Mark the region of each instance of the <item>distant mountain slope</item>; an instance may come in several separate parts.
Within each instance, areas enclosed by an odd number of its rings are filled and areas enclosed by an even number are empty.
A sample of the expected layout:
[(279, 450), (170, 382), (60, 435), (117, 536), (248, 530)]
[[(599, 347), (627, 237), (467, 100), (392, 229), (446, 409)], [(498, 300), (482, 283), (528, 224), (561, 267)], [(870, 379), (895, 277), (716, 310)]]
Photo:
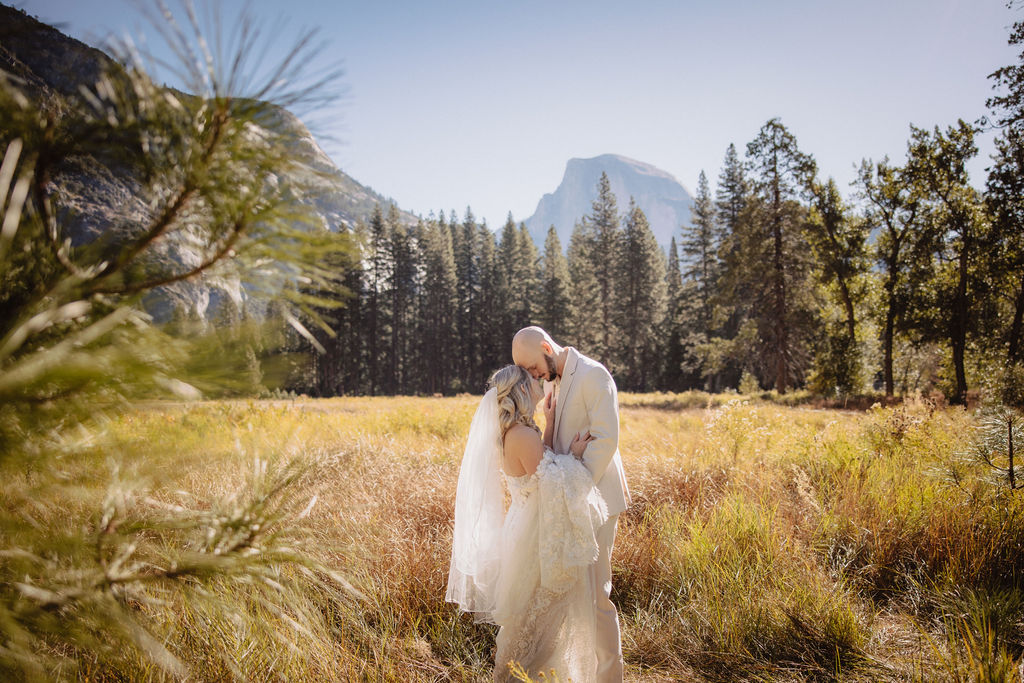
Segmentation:
[(693, 199), (684, 186), (670, 174), (651, 165), (618, 155), (607, 154), (588, 159), (573, 158), (567, 163), (563, 179), (554, 193), (544, 195), (532, 216), (524, 221), (539, 247), (543, 245), (550, 225), (555, 225), (563, 248), (567, 247), (574, 225), (581, 217), (590, 213), (591, 204), (597, 195), (597, 185), (602, 172), (607, 173), (621, 213), (625, 212), (632, 196), (646, 215), (659, 244), (667, 248), (672, 236), (678, 236), (681, 225), (690, 222)]
[[(28, 93), (57, 107), (80, 107), (79, 87), (93, 85), (105, 71), (123, 69), (121, 65), (101, 51), (76, 40), (16, 9), (0, 5), (0, 70), (20, 81)], [(97, 163), (79, 163), (64, 169), (54, 180), (59, 189), (64, 218), (71, 221), (71, 237), (78, 243), (90, 241), (120, 220), (137, 218), (144, 221), (147, 209), (138, 199), (138, 185), (135, 168), (93, 160)], [(387, 204), (384, 197), (353, 179), (335, 166), (303, 123), (288, 111), (281, 108), (269, 127), (287, 133), (300, 164), (294, 171), (312, 186), (312, 191), (295, 200), (311, 207), (323, 226), (331, 230), (347, 229), (361, 219), (368, 219), (376, 203)], [(204, 282), (181, 283), (165, 289), (162, 301), (154, 303), (154, 313), (163, 318), (168, 314), (170, 300), (197, 316), (213, 315), (218, 298), (227, 296), (237, 301), (245, 295), (236, 282), (219, 282), (207, 277)], [(403, 221), (410, 224), (418, 220), (411, 213), (401, 212)], [(173, 257), (188, 263), (189, 254), (182, 249)]]

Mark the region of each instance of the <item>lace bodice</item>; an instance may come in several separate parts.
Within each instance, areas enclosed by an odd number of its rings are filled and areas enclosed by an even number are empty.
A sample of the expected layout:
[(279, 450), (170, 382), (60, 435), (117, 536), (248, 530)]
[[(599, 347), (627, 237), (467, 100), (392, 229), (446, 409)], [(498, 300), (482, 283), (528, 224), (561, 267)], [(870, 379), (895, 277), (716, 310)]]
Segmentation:
[(535, 494), (538, 488), (538, 479), (535, 474), (528, 474), (516, 477), (505, 475), (505, 479), (510, 493), (512, 504), (524, 504), (531, 496)]

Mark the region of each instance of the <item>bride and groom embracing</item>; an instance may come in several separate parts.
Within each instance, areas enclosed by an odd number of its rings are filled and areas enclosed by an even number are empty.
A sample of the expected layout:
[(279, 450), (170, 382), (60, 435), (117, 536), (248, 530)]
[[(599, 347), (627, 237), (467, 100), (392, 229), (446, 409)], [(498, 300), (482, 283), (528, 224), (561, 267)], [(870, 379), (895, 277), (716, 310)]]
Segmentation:
[[(611, 555), (618, 515), (629, 505), (629, 494), (618, 448), (618, 413), (616, 385), (605, 367), (570, 347), (561, 347), (540, 327), (525, 327), (514, 336), (512, 347), (514, 364), (496, 371), (471, 423), (457, 486), (451, 563), (446, 598), (481, 621), (498, 625), (494, 678), (498, 681), (510, 680), (512, 661), (533, 676), (554, 669), (561, 679), (577, 682), (622, 681), (623, 665), (617, 612), (609, 597), (611, 586)], [(533, 418), (538, 403), (543, 403), (545, 429), (542, 435)], [(512, 499), (506, 513), (503, 480)], [(556, 388), (546, 393), (538, 380), (543, 379)]]

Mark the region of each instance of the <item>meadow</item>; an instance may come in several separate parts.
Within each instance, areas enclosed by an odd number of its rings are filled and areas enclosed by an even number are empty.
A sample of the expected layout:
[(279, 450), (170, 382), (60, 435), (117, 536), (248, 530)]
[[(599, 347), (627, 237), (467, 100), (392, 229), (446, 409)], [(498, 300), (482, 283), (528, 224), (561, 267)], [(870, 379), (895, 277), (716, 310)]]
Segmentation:
[[(789, 405), (762, 399), (692, 394), (621, 394), (621, 452), (635, 503), (621, 516), (613, 559), (613, 600), (619, 608), (628, 681), (1016, 681), (1024, 647), (1024, 493), (1009, 491), (986, 464), (964, 454), (978, 430), (979, 414), (918, 399), (856, 411)], [(387, 681), (485, 681), (490, 675), (494, 628), (476, 624), (443, 601), (448, 568), (454, 492), (464, 439), (479, 397), (446, 398), (348, 398), (144, 404), (103, 421), (84, 446), (59, 464), (76, 492), (60, 505), (40, 507), (35, 523), (71, 529), (190, 507), (250, 526), (253, 495), (274, 511), (272, 541), (285, 554), (256, 580), (242, 576), (191, 581), (187, 590), (155, 581), (125, 598), (157, 640), (184, 665), (188, 680)], [(170, 677), (139, 652), (128, 650), (98, 659), (83, 675), (90, 680), (164, 680)], [(5, 478), (0, 495), (5, 506), (25, 505), (32, 494), (27, 475)], [(280, 488), (258, 488), (273, 473), (286, 475)], [(174, 542), (174, 529), (150, 539), (156, 548)]]

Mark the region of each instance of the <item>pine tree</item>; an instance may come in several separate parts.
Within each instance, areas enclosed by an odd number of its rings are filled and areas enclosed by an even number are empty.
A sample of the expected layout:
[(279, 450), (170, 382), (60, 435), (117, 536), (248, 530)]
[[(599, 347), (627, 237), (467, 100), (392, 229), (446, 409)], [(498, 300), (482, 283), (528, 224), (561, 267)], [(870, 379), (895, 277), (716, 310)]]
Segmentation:
[(346, 274), (344, 283), (349, 294), (338, 316), (338, 332), (339, 374), (337, 385), (340, 392), (348, 394), (362, 394), (365, 390), (365, 348), (363, 330), (365, 294), (364, 288), (366, 280), (364, 269), (367, 226), (363, 221), (359, 221), (350, 231), (358, 250), (352, 265)]
[(541, 281), (540, 258), (537, 246), (526, 227), (525, 223), (520, 223), (517, 237), (516, 282), (515, 296), (518, 301), (516, 307), (520, 318), (516, 322), (517, 329), (535, 323), (535, 317)]
[[(750, 220), (750, 185), (734, 144), (730, 144), (726, 152), (716, 191), (715, 209), (716, 223), (720, 233), (718, 261), (719, 271), (712, 299), (713, 317), (709, 340), (703, 347), (698, 361), (711, 389), (717, 391), (729, 386), (734, 388), (738, 385), (742, 371), (748, 371), (755, 365), (755, 361), (745, 344), (736, 344), (733, 340), (743, 337), (740, 333), (752, 314), (752, 292), (748, 290), (751, 280), (743, 276), (748, 267), (742, 243), (744, 222)], [(687, 309), (695, 309), (696, 296), (686, 296)], [(695, 313), (689, 318), (696, 319)]]
[(504, 305), (500, 313), (502, 321), (502, 338), (509, 340), (522, 325), (524, 318), (528, 319), (528, 312), (522, 311), (521, 285), (519, 281), (521, 252), (518, 229), (510, 212), (503, 227), (497, 246), (497, 260), (500, 271), (499, 283)]
[(777, 118), (765, 123), (756, 139), (748, 144), (747, 153), (750, 160), (757, 201), (757, 216), (750, 244), (755, 250), (749, 257), (764, 260), (765, 271), (760, 273), (767, 290), (758, 314), (760, 332), (764, 341), (762, 353), (774, 376), (775, 389), (784, 394), (800, 376), (800, 370), (807, 361), (807, 337), (812, 325), (808, 303), (802, 299), (810, 289), (807, 282), (809, 268), (806, 245), (802, 228), (806, 217), (806, 209), (798, 200), (815, 175), (816, 167), (812, 158), (799, 150), (795, 138)]
[(720, 270), (718, 261), (721, 242), (715, 223), (715, 211), (706, 176), (702, 170), (699, 176), (697, 195), (692, 210), (691, 226), (683, 226), (683, 236), (680, 244), (682, 253), (685, 259), (684, 276), (694, 281), (696, 285), (699, 315), (697, 333), (709, 337), (711, 328), (713, 300), (716, 290)]
[(478, 227), (479, 257), (479, 269), (481, 274), (480, 309), (478, 324), (480, 332), (480, 355), (473, 381), (466, 389), (472, 392), (482, 392), (491, 373), (508, 362), (511, 338), (504, 336), (506, 331), (504, 323), (508, 297), (506, 277), (502, 270), (497, 253), (497, 245), (494, 233), (484, 223)]
[(997, 152), (987, 180), (986, 199), (992, 219), (993, 241), (997, 246), (993, 263), (996, 279), (1004, 284), (996, 290), (1008, 293), (1009, 322), (1005, 326), (1005, 358), (1012, 367), (1024, 360), (1022, 345), (1024, 341), (1024, 134), (1008, 128), (995, 142)]
[[(1024, 329), (1024, 52), (1018, 52), (1018, 62), (999, 69), (990, 76), (998, 93), (985, 102), (995, 116), (995, 127), (1002, 130), (995, 141), (994, 165), (990, 168), (986, 188), (986, 201), (992, 220), (992, 261), (994, 290), (1003, 301), (1008, 320), (999, 325), (1007, 366), (1002, 372), (1004, 401), (1024, 403)], [(1013, 23), (1008, 43), (1012, 46), (1024, 46), (1024, 20)]]
[(729, 144), (723, 163), (716, 192), (715, 210), (717, 223), (720, 227), (722, 235), (722, 248), (727, 249), (731, 246), (726, 240), (731, 235), (736, 233), (747, 206), (750, 189), (742, 163), (738, 157), (734, 144)]
[[(198, 642), (220, 641), (218, 630), (239, 622), (233, 585), (247, 586), (246, 597), (275, 615), (287, 612), (298, 574), (337, 601), (336, 583), (322, 579), (334, 570), (318, 564), (288, 522), (299, 505), (298, 469), (269, 466), (226, 486), (234, 495), (195, 491), (182, 496), (166, 489), (164, 464), (151, 459), (149, 450), (106, 434), (106, 424), (135, 397), (196, 398), (220, 393), (224, 377), (250, 375), (252, 343), (232, 329), (217, 337), (176, 335), (174, 325), (158, 326), (144, 308), (148, 297), (166, 301), (166, 288), (214, 276), (230, 281), (311, 345), (317, 341), (307, 323), (325, 323), (323, 311), (333, 309), (352, 244), (348, 235), (327, 231), (313, 211), (294, 200), (313, 191), (293, 137), (277, 128), (283, 108), (321, 102), (331, 84), (305, 82), (301, 66), (318, 60), (307, 35), (276, 64), (260, 60), (259, 27), (241, 16), (244, 30), (232, 35), (207, 35), (196, 16), (183, 26), (161, 13), (158, 27), (181, 59), (177, 73), (190, 95), (158, 85), (134, 54), (121, 50), (116, 61), (90, 55), (104, 71), (69, 96), (21, 79), (0, 78), (0, 354), (0, 473), (11, 492), (0, 506), (0, 680), (40, 680), (103, 677), (175, 680), (196, 676), (185, 650), (167, 642), (175, 634), (152, 606), (188, 605), (203, 617), (193, 622)], [(96, 239), (82, 233), (64, 175), (71, 168), (81, 183), (108, 173), (130, 179), (128, 201), (112, 198)], [(18, 25), (4, 25), (5, 69), (12, 62), (8, 39), (27, 36), (50, 45), (54, 32), (23, 14)], [(191, 45), (222, 47), (216, 60), (203, 59)], [(66, 84), (94, 70), (84, 65), (68, 65)], [(285, 667), (272, 662), (257, 675), (286, 678)], [(97, 463), (86, 480), (71, 475), (91, 461)], [(241, 322), (244, 317), (226, 309), (221, 322)], [(241, 663), (234, 676), (251, 677), (254, 670)], [(256, 338), (266, 348), (276, 341), (268, 334)]]
[(664, 340), (664, 361), (660, 389), (678, 391), (683, 388), (683, 367), (685, 354), (683, 344), (684, 331), (682, 326), (683, 286), (682, 274), (675, 237), (673, 236), (670, 242), (665, 282), (666, 292), (666, 313), (663, 321), (661, 335)]
[(620, 338), (620, 331), (616, 326), (616, 293), (619, 283), (615, 280), (618, 273), (617, 256), (621, 247), (622, 233), (615, 196), (612, 191), (607, 174), (603, 172), (598, 184), (598, 196), (592, 203), (591, 214), (586, 218), (590, 227), (592, 243), (590, 251), (590, 263), (597, 286), (597, 310), (590, 313), (596, 314), (595, 324), (599, 326), (596, 337), (598, 344), (587, 352), (604, 363), (614, 375), (614, 351)]
[(408, 379), (407, 375), (410, 369), (411, 341), (414, 333), (412, 329), (415, 319), (415, 294), (417, 270), (416, 246), (410, 233), (401, 223), (397, 207), (392, 203), (387, 217), (388, 243), (391, 249), (390, 258), (392, 267), (391, 298), (390, 304), (392, 320), (390, 361), (388, 393), (395, 394), (407, 391)]
[(460, 230), (454, 231), (459, 235), (453, 246), (456, 264), (457, 286), (457, 324), (460, 343), (460, 356), (462, 360), (461, 381), (464, 386), (469, 386), (476, 362), (479, 340), (479, 331), (477, 327), (480, 313), (478, 300), (480, 285), (477, 226), (471, 210), (468, 206)]
[[(333, 334), (317, 334), (324, 351), (310, 355), (314, 379), (312, 386), (301, 388), (317, 396), (335, 396), (341, 393), (354, 393), (360, 390), (350, 384), (358, 384), (358, 377), (350, 382), (349, 372), (362, 366), (361, 347), (360, 302), (363, 274), (360, 255), (356, 253), (345, 257), (325, 259), (325, 265), (343, 275), (344, 290), (336, 291), (311, 290), (316, 294), (328, 297), (344, 305), (323, 308), (318, 311), (331, 326)], [(362, 238), (359, 227), (354, 230), (342, 225), (336, 234), (338, 238), (360, 246)], [(253, 372), (259, 373), (258, 363), (253, 366)], [(365, 225), (360, 228), (365, 233)], [(243, 310), (243, 319), (247, 317)]]
[(548, 231), (545, 243), (543, 265), (537, 311), (535, 316), (537, 323), (547, 331), (556, 340), (568, 339), (568, 331), (572, 315), (572, 289), (568, 263), (562, 249), (556, 228), (552, 224)]
[(571, 318), (565, 343), (579, 348), (592, 357), (597, 355), (592, 349), (597, 349), (603, 338), (600, 328), (600, 309), (601, 305), (599, 284), (593, 266), (595, 246), (593, 227), (585, 217), (574, 226), (570, 239), (567, 257), (571, 286), (571, 299), (572, 303)]
[[(995, 83), (993, 87), (1001, 91), (987, 100), (986, 104), (995, 116), (995, 127), (1014, 132), (1019, 136), (1024, 134), (1024, 52), (1020, 52), (1018, 62), (998, 69), (989, 76)], [(1024, 46), (1024, 21), (1018, 21), (1013, 24), (1008, 42), (1012, 46)]]
[(621, 240), (621, 251), (616, 260), (615, 329), (627, 331), (627, 342), (619, 346), (618, 363), (621, 385), (631, 390), (650, 391), (661, 374), (661, 357), (660, 334), (665, 315), (666, 303), (665, 258), (643, 212), (631, 198), (624, 231)]
[(455, 351), (458, 347), (456, 319), (457, 279), (450, 230), (442, 213), (438, 221), (427, 221), (423, 235), (424, 280), (419, 340), (421, 347), (420, 358), (427, 361), (424, 389), (431, 394), (450, 393), (456, 388), (458, 355)]
[(367, 236), (366, 295), (366, 325), (364, 329), (368, 368), (369, 390), (372, 395), (379, 393), (385, 384), (386, 369), (390, 367), (388, 356), (391, 347), (390, 340), (391, 333), (390, 322), (390, 290), (392, 278), (391, 248), (388, 242), (388, 230), (379, 202), (375, 207), (369, 223)]

